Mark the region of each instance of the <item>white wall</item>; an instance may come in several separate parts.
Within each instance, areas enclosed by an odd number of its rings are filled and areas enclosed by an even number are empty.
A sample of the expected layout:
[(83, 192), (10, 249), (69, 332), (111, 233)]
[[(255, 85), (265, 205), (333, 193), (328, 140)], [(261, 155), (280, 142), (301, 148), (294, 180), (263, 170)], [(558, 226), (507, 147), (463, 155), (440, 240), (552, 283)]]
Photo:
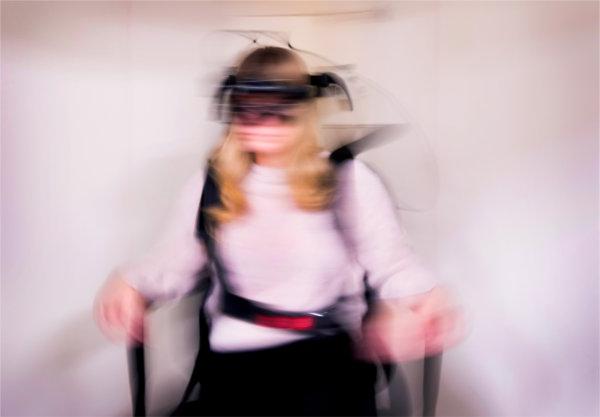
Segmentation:
[(439, 209), (440, 261), (441, 273), (468, 288), (469, 303), (473, 313), (473, 330), (470, 341), (447, 357), (441, 404), (453, 404), (464, 414), (471, 410), (484, 415), (586, 415), (598, 414), (598, 246), (597, 242), (598, 98), (598, 5), (588, 2), (519, 2), (515, 3), (444, 3), (439, 10), (438, 119), (435, 136), (443, 183)]
[[(364, 156), (385, 174), (420, 253), (443, 280), (455, 286), (470, 315), (472, 332), (463, 344), (445, 354), (438, 415), (598, 415), (598, 272), (597, 268), (598, 6), (595, 2), (287, 3), (254, 3), (54, 2), (2, 2), (2, 415), (127, 415), (129, 406), (124, 348), (104, 340), (91, 319), (91, 305), (95, 292), (113, 265), (147, 248), (165, 217), (173, 194), (186, 175), (202, 164), (203, 155), (216, 139), (219, 127), (206, 119), (209, 86), (216, 72), (243, 41), (207, 36), (215, 28), (291, 30), (297, 46), (316, 51), (339, 62), (357, 64), (358, 71), (391, 91), (403, 107), (381, 108), (419, 127), (402, 139)], [(153, 325), (163, 333), (154, 342), (152, 375), (154, 395), (179, 392), (192, 353), (169, 338), (185, 339), (192, 322), (173, 327), (176, 307), (155, 315)], [(360, 12), (375, 7), (382, 13)]]

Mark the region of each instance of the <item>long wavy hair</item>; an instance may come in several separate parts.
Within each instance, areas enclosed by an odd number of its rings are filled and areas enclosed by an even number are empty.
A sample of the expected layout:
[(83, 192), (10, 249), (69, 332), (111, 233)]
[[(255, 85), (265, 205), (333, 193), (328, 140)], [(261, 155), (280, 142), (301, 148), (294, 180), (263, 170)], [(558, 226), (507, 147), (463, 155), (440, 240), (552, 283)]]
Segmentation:
[[(319, 154), (324, 150), (320, 145), (318, 138), (318, 116), (315, 98), (304, 104), (309, 107), (298, 123), (301, 123), (300, 133), (294, 140), (290, 164), (286, 167), (288, 183), (295, 203), (299, 208), (310, 211), (317, 211), (327, 209), (332, 202), (335, 185), (334, 169), (327, 159)], [(229, 222), (244, 215), (248, 209), (248, 202), (240, 184), (249, 171), (254, 160), (252, 153), (242, 150), (230, 124), (219, 144), (214, 148), (209, 157), (209, 163), (213, 167), (219, 188), (222, 206), (207, 208), (207, 215), (218, 224)], [(275, 79), (279, 78), (294, 79), (302, 83), (308, 82), (308, 71), (302, 59), (295, 53), (288, 49), (270, 46), (255, 49), (245, 56), (237, 67), (236, 77), (241, 78), (247, 77), (263, 79)]]

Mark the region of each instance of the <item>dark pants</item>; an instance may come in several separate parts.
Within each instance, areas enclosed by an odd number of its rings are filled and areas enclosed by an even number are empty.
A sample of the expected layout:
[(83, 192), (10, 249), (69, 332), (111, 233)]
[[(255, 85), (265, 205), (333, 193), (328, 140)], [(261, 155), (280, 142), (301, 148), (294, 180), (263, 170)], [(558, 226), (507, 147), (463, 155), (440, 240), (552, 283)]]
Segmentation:
[(211, 352), (203, 380), (199, 399), (188, 403), (177, 411), (177, 415), (236, 415), (243, 416), (254, 415), (321, 416), (342, 415), (369, 416), (376, 415), (375, 393), (376, 367), (371, 363), (358, 360), (354, 356), (351, 338), (345, 334), (299, 341), (279, 347), (242, 352), (226, 353)]

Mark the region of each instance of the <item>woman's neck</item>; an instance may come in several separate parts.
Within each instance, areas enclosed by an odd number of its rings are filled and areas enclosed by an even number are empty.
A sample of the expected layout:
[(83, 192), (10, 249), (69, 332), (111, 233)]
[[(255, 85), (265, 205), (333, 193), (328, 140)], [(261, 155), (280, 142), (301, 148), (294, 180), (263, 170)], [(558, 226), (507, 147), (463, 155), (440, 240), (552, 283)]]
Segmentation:
[(253, 160), (256, 164), (269, 167), (278, 168), (283, 168), (287, 167), (290, 163), (290, 154), (264, 154), (254, 153)]

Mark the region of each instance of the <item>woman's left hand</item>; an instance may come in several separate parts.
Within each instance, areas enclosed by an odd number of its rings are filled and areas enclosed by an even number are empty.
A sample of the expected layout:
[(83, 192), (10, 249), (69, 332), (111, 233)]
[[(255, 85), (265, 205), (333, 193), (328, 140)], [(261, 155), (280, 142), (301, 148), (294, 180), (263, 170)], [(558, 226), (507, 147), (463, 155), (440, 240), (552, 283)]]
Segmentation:
[(364, 328), (364, 338), (363, 355), (371, 358), (374, 356), (381, 360), (399, 362), (418, 359), (439, 353), (448, 348), (454, 346), (466, 337), (466, 326), (464, 314), (455, 299), (447, 288), (437, 286), (425, 293), (393, 300), (379, 300), (378, 305), (374, 313), (367, 321)]

